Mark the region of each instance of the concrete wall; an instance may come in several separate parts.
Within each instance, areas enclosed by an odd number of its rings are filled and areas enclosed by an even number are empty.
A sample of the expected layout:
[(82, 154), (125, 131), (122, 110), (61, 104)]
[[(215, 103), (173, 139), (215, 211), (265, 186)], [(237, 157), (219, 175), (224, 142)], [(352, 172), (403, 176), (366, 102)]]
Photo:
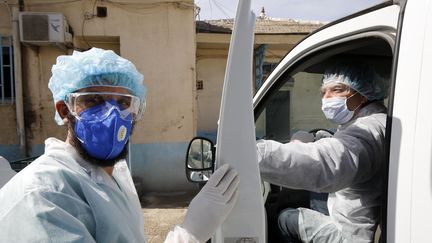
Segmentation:
[(321, 109), (321, 98), (320, 90), (322, 75), (320, 74), (310, 74), (301, 72), (293, 75), (294, 84), (291, 90), (291, 112), (290, 116), (291, 130), (294, 132), (299, 130), (308, 131), (317, 128), (322, 128), (334, 130), (336, 126), (328, 120), (325, 117)]
[[(0, 104), (0, 125), (0, 155), (1, 155), (7, 158), (18, 158), (16, 156), (19, 152), (17, 132), (16, 120), (16, 116), (15, 105), (10, 103)], [(0, 4), (0, 36), (12, 36), (12, 30), (11, 19), (9, 10), (5, 4)]]
[(12, 28), (11, 24), (10, 13), (6, 5), (4, 4), (0, 4), (0, 35), (6, 35), (4, 36), (12, 35)]
[(11, 159), (15, 159), (19, 158), (19, 146), (17, 146), (18, 142), (17, 131), (16, 120), (16, 116), (15, 105), (7, 104), (5, 105), (0, 105), (0, 117), (1, 121), (0, 132), (0, 155), (6, 158)]
[[(40, 5), (35, 1), (28, 1), (28, 11), (41, 11), (63, 12), (77, 36), (83, 35), (92, 38), (99, 36), (120, 36), (120, 54), (134, 63), (139, 71), (143, 73), (148, 90), (147, 103), (147, 109), (143, 121), (138, 123), (136, 128), (138, 132), (134, 134), (133, 141), (138, 143), (151, 142), (171, 142), (186, 141), (192, 136), (194, 131), (192, 94), (195, 75), (194, 19), (193, 10), (191, 6), (154, 1), (154, 4), (143, 4), (143, 1), (127, 5), (102, 3), (96, 6), (106, 6), (108, 10), (108, 18), (95, 18), (84, 21), (83, 17), (84, 13), (92, 11), (93, 1), (86, 1), (63, 4), (50, 5), (44, 4)], [(53, 58), (49, 53), (39, 53), (39, 59), (50, 68)], [(81, 41), (81, 48), (88, 48)], [(42, 68), (42, 72), (49, 71)]]
[[(193, 1), (166, 2), (161, 0), (151, 1), (116, 1), (112, 3), (96, 1), (96, 6), (107, 7), (108, 16), (104, 18), (94, 17), (85, 21), (84, 16), (93, 12), (93, 1), (72, 1), (68, 3), (52, 1), (26, 0), (25, 11), (44, 12), (59, 12), (63, 13), (74, 32), (74, 48), (86, 49), (90, 46), (111, 48), (134, 63), (139, 71), (143, 73), (148, 90), (147, 105), (143, 120), (137, 122), (131, 141), (131, 165), (134, 176), (140, 177), (148, 190), (187, 190), (192, 186), (185, 180), (184, 167), (184, 158), (188, 141), (194, 136), (196, 128), (194, 104), (195, 90), (195, 33)], [(73, 50), (63, 50), (54, 46), (22, 46), (25, 121), (28, 147), (29, 153), (38, 154), (42, 153), (44, 140), (52, 136), (62, 139), (66, 137), (66, 127), (57, 126), (54, 121), (54, 107), (51, 94), (47, 87), (51, 72), (51, 67), (58, 55), (70, 54)], [(0, 31), (7, 31), (3, 24), (9, 21), (4, 14), (4, 9), (0, 7)], [(155, 167), (165, 173), (157, 178), (148, 176)], [(13, 125), (13, 116), (0, 109), (2, 115)], [(1, 138), (0, 143), (0, 152), (9, 149)], [(16, 128), (8, 125), (5, 130), (16, 130)], [(17, 140), (9, 139), (11, 144), (16, 144)]]
[(198, 132), (204, 135), (203, 133), (213, 133), (217, 131), (217, 121), (219, 117), (219, 113), (222, 91), (227, 58), (206, 58), (197, 60), (197, 80), (203, 80), (203, 90), (197, 90), (197, 104)]

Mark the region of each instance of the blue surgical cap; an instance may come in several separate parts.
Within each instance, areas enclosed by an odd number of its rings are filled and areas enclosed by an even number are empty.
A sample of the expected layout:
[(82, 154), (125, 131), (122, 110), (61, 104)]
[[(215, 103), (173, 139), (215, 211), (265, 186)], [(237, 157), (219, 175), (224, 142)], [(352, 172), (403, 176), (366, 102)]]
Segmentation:
[(368, 64), (362, 63), (347, 63), (343, 64), (335, 65), (325, 70), (323, 78), (323, 85), (332, 82), (336, 82), (343, 83), (347, 85), (371, 101), (376, 100), (382, 100), (387, 97), (388, 91), (388, 78), (385, 78), (378, 74), (372, 66)]
[[(128, 89), (130, 93), (140, 98), (142, 103), (145, 101), (145, 97), (147, 90), (143, 82), (144, 76), (138, 72), (133, 63), (119, 56), (111, 50), (105, 50), (97, 48), (93, 48), (85, 52), (74, 51), (72, 55), (67, 55), (59, 56), (56, 63), (52, 68), (52, 77), (50, 78), (48, 86), (53, 95), (54, 103), (65, 99), (68, 94), (84, 88), (99, 86), (107, 86), (120, 87)], [(59, 125), (63, 123), (56, 111), (56, 120)]]

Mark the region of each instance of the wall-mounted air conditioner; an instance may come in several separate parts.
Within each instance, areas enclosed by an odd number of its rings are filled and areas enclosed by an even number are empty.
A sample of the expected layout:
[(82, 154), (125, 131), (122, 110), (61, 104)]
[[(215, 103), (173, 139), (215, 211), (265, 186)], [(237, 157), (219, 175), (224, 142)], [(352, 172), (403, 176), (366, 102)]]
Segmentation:
[(20, 12), (19, 16), (20, 36), (21, 42), (36, 45), (44, 45), (55, 44), (70, 45), (72, 42), (72, 36), (69, 30), (69, 27), (63, 14), (59, 13), (26, 12)]

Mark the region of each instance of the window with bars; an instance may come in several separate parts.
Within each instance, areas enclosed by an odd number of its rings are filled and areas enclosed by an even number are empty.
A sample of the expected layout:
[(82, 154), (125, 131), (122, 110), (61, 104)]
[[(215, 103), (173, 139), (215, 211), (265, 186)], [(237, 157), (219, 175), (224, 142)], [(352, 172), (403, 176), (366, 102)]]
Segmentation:
[(0, 104), (14, 103), (15, 99), (14, 74), (13, 59), (13, 52), (12, 37), (8, 36), (0, 36)]
[(276, 63), (264, 62), (262, 68), (263, 69), (262, 74), (262, 82), (264, 82), (271, 73), (276, 67), (278, 63)]

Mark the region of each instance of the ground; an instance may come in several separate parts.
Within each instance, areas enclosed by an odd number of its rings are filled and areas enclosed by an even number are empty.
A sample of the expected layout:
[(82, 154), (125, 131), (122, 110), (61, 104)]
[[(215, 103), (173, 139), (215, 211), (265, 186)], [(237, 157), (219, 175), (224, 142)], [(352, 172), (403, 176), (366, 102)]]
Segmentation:
[(158, 194), (156, 195), (148, 194), (141, 198), (142, 209), (144, 220), (144, 228), (148, 243), (163, 243), (168, 232), (178, 225), (182, 223), (188, 205), (193, 197), (193, 194), (178, 194), (173, 197), (173, 193), (168, 193), (165, 195)]
[(186, 208), (142, 208), (143, 214), (145, 227), (145, 231), (148, 243), (163, 243), (168, 232), (173, 229), (174, 226), (182, 223), (186, 210)]

